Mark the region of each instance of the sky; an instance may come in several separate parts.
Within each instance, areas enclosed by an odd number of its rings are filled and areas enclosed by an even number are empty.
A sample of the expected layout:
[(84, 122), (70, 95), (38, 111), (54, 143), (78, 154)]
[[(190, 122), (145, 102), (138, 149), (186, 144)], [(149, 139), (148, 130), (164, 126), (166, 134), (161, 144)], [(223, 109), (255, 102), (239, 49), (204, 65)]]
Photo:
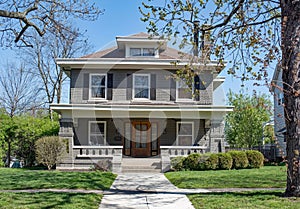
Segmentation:
[[(142, 5), (143, 0), (96, 0), (97, 4), (100, 9), (104, 9), (104, 14), (99, 16), (98, 20), (93, 22), (82, 21), (74, 20), (74, 24), (80, 28), (80, 29), (85, 30), (90, 42), (94, 46), (93, 51), (97, 51), (107, 47), (115, 43), (115, 36), (125, 36), (141, 32), (147, 32), (146, 27), (148, 25), (140, 20), (141, 16), (138, 7)], [(227, 69), (226, 67), (220, 75), (222, 76), (226, 76), (226, 80), (223, 85), (224, 93), (225, 95), (231, 90), (234, 92), (238, 92), (242, 90), (245, 93), (251, 94), (255, 88), (258, 93), (263, 93), (270, 94), (267, 87), (253, 87), (252, 83), (246, 81), (243, 88), (241, 88), (241, 84), (242, 84), (240, 80), (231, 76), (226, 73)], [(0, 51), (0, 63), (4, 64), (8, 63), (13, 60), (15, 56), (13, 51), (2, 49)]]

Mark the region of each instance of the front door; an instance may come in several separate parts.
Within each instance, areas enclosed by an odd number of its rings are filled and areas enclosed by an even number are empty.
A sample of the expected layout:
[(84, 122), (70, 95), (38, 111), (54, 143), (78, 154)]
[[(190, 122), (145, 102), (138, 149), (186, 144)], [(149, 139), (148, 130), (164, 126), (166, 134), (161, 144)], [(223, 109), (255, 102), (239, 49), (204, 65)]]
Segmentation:
[(150, 141), (151, 136), (150, 129), (151, 131), (150, 122), (144, 121), (140, 121), (138, 122), (132, 122), (132, 139), (131, 156), (136, 157), (146, 157), (151, 156), (151, 139)]

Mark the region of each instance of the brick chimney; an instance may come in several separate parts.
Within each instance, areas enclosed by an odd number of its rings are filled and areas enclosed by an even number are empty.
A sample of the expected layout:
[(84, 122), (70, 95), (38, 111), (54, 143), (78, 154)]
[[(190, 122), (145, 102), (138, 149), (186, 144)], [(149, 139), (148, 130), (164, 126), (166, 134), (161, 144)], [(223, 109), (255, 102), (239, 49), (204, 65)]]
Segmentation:
[[(211, 42), (210, 37), (211, 39), (210, 35), (211, 37), (210, 31), (206, 31), (202, 30), (201, 39), (201, 44), (200, 48), (201, 52), (201, 59), (205, 61), (210, 61), (211, 49)], [(203, 25), (202, 28), (206, 28), (209, 26), (207, 25)]]

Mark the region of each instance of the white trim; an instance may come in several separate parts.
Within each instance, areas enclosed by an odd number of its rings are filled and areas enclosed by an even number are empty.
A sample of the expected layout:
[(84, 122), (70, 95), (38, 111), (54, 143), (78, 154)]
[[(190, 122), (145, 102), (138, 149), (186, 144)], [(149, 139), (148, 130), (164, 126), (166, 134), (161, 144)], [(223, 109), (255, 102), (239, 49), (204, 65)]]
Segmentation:
[[(142, 101), (145, 100), (149, 101), (150, 99), (150, 94), (151, 82), (151, 78), (150, 74), (144, 74), (134, 73), (133, 75), (132, 92), (132, 99), (135, 100), (141, 101), (142, 99)], [(148, 78), (148, 98), (135, 98), (135, 82), (136, 76), (147, 76)]]
[[(193, 145), (195, 140), (194, 137), (194, 122), (192, 121), (177, 121), (176, 124), (176, 146), (181, 146), (177, 144), (179, 144), (178, 136), (192, 136), (192, 142), (191, 146)], [(179, 124), (192, 124), (192, 135), (178, 135), (179, 127), (178, 128)]]
[[(194, 89), (194, 82), (192, 82), (191, 98), (190, 99), (188, 98), (181, 98), (177, 97), (179, 96), (178, 90), (179, 86), (179, 82), (185, 82), (182, 80), (178, 80), (180, 81), (176, 81), (176, 101), (183, 102), (189, 102), (194, 101), (193, 94), (195, 90)], [(189, 91), (190, 91), (188, 88), (186, 89)]]
[[(107, 96), (107, 74), (103, 73), (90, 73), (89, 76), (89, 100), (92, 101), (102, 100), (106, 100)], [(105, 78), (105, 97), (103, 98), (92, 97), (92, 76), (104, 76)]]
[[(106, 146), (107, 145), (106, 138), (106, 127), (107, 127), (106, 125), (106, 121), (88, 121), (88, 144), (90, 144), (91, 130), (91, 124), (94, 123), (103, 123), (104, 125), (104, 132), (103, 136), (104, 134), (103, 138), (104, 136), (104, 145), (102, 146)], [(91, 145), (94, 146), (96, 145)], [(101, 146), (100, 144), (99, 146)]]

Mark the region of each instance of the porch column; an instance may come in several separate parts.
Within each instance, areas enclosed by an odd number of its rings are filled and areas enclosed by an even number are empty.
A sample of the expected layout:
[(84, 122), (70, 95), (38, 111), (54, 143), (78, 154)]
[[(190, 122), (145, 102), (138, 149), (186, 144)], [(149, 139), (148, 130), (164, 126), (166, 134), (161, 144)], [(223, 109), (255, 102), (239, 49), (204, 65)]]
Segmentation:
[(66, 144), (67, 154), (59, 165), (57, 165), (57, 169), (68, 169), (73, 168), (74, 163), (73, 154), (73, 135), (74, 137), (73, 128), (73, 119), (71, 118), (62, 118), (64, 119), (60, 119), (60, 123), (59, 136)]
[(224, 141), (224, 120), (211, 120), (210, 129), (210, 139), (209, 148), (211, 153), (214, 153), (225, 152)]

